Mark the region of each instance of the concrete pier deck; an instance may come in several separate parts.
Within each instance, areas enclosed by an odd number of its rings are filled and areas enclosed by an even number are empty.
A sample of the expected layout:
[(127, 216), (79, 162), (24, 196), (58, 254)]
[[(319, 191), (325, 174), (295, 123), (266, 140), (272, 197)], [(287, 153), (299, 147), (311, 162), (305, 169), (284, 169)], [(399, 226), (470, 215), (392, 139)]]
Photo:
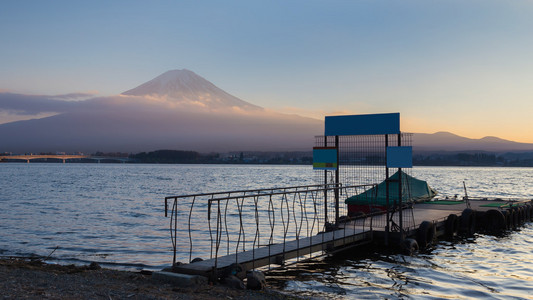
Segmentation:
[(345, 228), (318, 234), (314, 236), (290, 241), (283, 243), (270, 245), (243, 252), (220, 257), (217, 259), (210, 259), (188, 264), (181, 265), (176, 267), (174, 271), (185, 274), (206, 275), (215, 270), (222, 270), (236, 263), (242, 266), (243, 270), (248, 270), (261, 267), (272, 264), (276, 264), (281, 265), (284, 261), (314, 253), (348, 245), (368, 243), (372, 241), (372, 231), (361, 226), (345, 226)]

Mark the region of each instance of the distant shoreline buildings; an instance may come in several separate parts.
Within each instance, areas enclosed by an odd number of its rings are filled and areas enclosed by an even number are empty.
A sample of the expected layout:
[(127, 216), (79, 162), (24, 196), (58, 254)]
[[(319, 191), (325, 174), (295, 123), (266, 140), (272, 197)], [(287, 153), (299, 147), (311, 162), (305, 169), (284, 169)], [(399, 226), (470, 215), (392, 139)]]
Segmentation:
[[(265, 152), (239, 151), (220, 153), (200, 153), (195, 151), (173, 150), (157, 150), (150, 152), (142, 152), (135, 154), (130, 154), (122, 152), (97, 152), (90, 155), (86, 158), (70, 159), (65, 162), (70, 163), (137, 163), (170, 164), (263, 164), (312, 165), (312, 151)], [(471, 166), (494, 167), (533, 167), (533, 152), (509, 152), (501, 154), (488, 152), (439, 152), (427, 154), (414, 154), (412, 163), (416, 166)], [(62, 162), (61, 158), (38, 158), (30, 161), (34, 163), (47, 163)], [(81, 152), (73, 153), (55, 152), (57, 153), (40, 153), (32, 155), (47, 155), (52, 156), (67, 155), (75, 155), (84, 156)], [(365, 165), (371, 165), (376, 163), (371, 156), (351, 163)], [(26, 160), (5, 160), (1, 162), (26, 162)], [(12, 153), (0, 153), (4, 157), (17, 155)], [(25, 154), (29, 156), (30, 152)]]

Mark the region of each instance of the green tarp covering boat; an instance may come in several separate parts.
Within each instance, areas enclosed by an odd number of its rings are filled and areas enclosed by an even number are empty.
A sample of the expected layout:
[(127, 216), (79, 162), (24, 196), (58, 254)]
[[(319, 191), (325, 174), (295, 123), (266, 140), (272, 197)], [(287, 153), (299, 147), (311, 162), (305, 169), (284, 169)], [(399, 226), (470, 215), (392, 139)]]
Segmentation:
[[(407, 174), (402, 171), (402, 202), (413, 201), (425, 201), (429, 200), (435, 196), (438, 193), (428, 185), (426, 181), (420, 180)], [(382, 207), (386, 206), (386, 182), (384, 181), (376, 186), (360, 194), (347, 198), (344, 202), (350, 206), (354, 205), (358, 206), (363, 205), (381, 206)], [(389, 201), (392, 206), (394, 200), (399, 198), (398, 195), (399, 189), (398, 187), (399, 171), (389, 177)]]

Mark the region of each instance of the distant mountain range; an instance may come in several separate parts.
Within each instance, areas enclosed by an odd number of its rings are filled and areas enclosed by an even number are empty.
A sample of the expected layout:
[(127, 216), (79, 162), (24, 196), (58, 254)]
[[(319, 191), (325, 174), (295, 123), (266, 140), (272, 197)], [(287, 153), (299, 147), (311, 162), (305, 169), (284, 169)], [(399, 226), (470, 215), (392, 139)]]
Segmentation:
[(419, 154), (425, 154), (437, 152), (469, 152), (482, 151), (499, 153), (510, 152), (533, 152), (533, 144), (529, 143), (521, 143), (502, 139), (495, 137), (486, 137), (479, 139), (474, 139), (463, 137), (447, 132), (438, 132), (433, 134), (421, 133), (415, 133), (413, 136), (413, 151)]
[[(35, 96), (0, 92), (0, 111), (24, 112), (36, 115), (40, 113), (55, 113), (55, 115), (37, 119), (0, 124), (0, 152), (26, 153), (31, 152), (78, 152), (92, 153), (97, 151), (136, 152), (163, 149), (193, 150), (203, 152), (250, 151), (310, 151), (314, 144), (314, 136), (323, 135), (324, 121), (320, 120), (275, 112), (249, 103), (229, 94), (190, 70), (173, 70), (165, 73), (137, 87), (115, 96), (94, 98), (82, 101), (66, 101), (60, 97)], [(533, 151), (533, 144), (518, 143), (493, 137), (470, 139), (444, 132), (434, 134), (414, 133), (413, 144), (415, 153), (428, 153), (440, 151), (488, 151), (495, 152), (518, 151)]]

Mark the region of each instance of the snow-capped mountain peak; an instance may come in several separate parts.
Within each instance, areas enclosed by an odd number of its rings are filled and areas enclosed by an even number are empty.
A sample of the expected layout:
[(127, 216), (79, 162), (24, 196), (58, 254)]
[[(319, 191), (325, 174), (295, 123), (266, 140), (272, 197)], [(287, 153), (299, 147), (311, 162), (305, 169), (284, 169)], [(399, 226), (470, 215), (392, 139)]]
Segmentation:
[(168, 71), (149, 81), (135, 88), (122, 93), (123, 95), (144, 96), (148, 96), (164, 98), (168, 101), (187, 104), (191, 104), (210, 109), (238, 108), (244, 110), (257, 110), (262, 108), (249, 103), (227, 93), (199, 75), (187, 69), (175, 70)]

